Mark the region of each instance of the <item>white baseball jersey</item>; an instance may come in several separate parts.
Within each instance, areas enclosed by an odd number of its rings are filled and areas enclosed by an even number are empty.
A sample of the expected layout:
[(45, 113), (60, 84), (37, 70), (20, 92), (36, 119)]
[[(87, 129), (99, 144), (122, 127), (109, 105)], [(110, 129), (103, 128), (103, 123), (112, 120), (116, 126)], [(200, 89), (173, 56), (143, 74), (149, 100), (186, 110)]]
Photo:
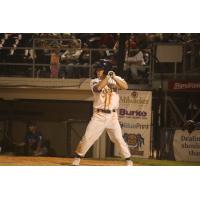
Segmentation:
[[(92, 79), (90, 83), (90, 86), (93, 93), (94, 102), (93, 103), (93, 107), (97, 109), (102, 109), (109, 110), (118, 109), (119, 105), (119, 94), (118, 90), (116, 86), (116, 82), (112, 79), (109, 79), (108, 81), (108, 85), (107, 85), (100, 91), (94, 91), (94, 87), (102, 80), (98, 78), (94, 78), (96, 79)], [(117, 78), (124, 81), (125, 80), (118, 76), (117, 77)], [(113, 87), (114, 85), (114, 89)]]
[[(94, 100), (93, 107), (96, 109), (111, 110), (111, 112), (112, 113), (107, 113), (99, 112), (94, 110), (93, 115), (88, 125), (85, 133), (75, 151), (77, 155), (84, 157), (86, 153), (88, 150), (100, 136), (103, 132), (105, 130), (107, 131), (109, 138), (110, 136), (111, 141), (115, 143), (122, 157), (127, 158), (131, 156), (128, 146), (125, 142), (122, 136), (122, 133), (120, 125), (118, 119), (117, 112), (113, 112), (112, 110), (118, 108), (119, 106), (119, 95), (118, 90), (116, 86), (116, 82), (112, 79), (109, 79), (108, 84), (100, 91), (99, 91), (94, 87), (102, 80), (98, 78), (95, 79), (91, 80), (91, 81), (90, 85), (93, 92)], [(118, 79), (123, 80), (122, 78), (117, 76)]]

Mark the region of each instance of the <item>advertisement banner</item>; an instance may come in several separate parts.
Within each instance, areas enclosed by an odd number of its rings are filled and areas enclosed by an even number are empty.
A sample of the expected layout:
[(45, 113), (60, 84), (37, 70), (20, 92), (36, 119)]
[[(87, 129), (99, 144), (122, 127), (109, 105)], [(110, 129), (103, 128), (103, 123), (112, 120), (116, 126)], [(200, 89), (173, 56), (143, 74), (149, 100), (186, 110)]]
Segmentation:
[(189, 92), (194, 91), (200, 91), (200, 83), (199, 81), (193, 82), (195, 81), (169, 81), (168, 84), (168, 89), (174, 91), (191, 91)]
[(200, 130), (196, 130), (191, 133), (189, 133), (186, 129), (185, 131), (181, 130), (176, 130), (175, 133), (173, 142), (173, 146), (174, 152), (175, 160), (180, 161), (187, 161), (196, 162), (200, 162)]
[[(137, 91), (127, 90), (124, 90), (120, 91), (120, 106), (118, 111), (119, 117), (119, 121), (122, 128), (123, 136), (129, 147), (131, 154), (135, 157), (141, 157), (148, 158), (150, 155), (150, 142), (151, 124), (151, 120), (152, 98), (152, 92), (150, 91)], [(115, 147), (115, 155), (119, 155), (116, 149)]]

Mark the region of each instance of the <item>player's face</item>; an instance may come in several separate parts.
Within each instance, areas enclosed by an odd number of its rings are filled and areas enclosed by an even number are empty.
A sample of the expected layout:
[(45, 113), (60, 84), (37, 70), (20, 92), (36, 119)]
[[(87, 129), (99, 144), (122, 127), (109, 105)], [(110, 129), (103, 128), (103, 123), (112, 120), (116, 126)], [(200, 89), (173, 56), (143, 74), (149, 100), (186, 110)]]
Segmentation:
[(99, 67), (96, 71), (97, 75), (98, 78), (102, 78), (104, 75), (104, 69), (100, 68)]

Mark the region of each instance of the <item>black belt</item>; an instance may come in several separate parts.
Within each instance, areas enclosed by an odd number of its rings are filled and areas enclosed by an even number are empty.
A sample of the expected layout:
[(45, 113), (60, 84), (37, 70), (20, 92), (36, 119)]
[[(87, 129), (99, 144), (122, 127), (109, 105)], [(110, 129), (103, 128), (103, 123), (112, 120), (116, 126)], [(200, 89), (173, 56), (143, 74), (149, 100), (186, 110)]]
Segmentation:
[(111, 110), (97, 109), (97, 112), (101, 112), (106, 113), (116, 112), (116, 109)]

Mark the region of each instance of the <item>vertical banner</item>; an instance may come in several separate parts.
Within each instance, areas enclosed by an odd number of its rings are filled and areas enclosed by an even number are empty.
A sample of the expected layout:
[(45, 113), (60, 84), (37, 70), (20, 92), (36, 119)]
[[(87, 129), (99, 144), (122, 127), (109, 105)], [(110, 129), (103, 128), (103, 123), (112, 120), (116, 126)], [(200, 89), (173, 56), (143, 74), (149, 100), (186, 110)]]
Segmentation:
[[(125, 140), (129, 147), (132, 156), (139, 157), (148, 158), (150, 155), (150, 142), (151, 124), (151, 120), (152, 98), (152, 92), (150, 91), (137, 91), (127, 90), (124, 90), (120, 91), (120, 104), (118, 112), (119, 116), (119, 121), (122, 128), (123, 136)], [(119, 155), (116, 148), (115, 149), (115, 155)]]

